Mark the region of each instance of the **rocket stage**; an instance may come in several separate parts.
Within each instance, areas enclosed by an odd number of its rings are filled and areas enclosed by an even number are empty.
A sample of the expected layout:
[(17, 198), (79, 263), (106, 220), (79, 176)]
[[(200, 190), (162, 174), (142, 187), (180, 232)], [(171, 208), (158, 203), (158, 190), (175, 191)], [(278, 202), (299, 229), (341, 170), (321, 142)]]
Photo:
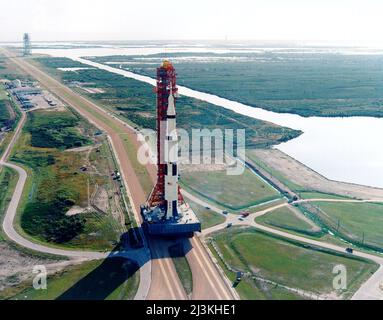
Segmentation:
[(164, 61), (161, 66), (157, 69), (157, 84), (156, 88), (157, 100), (157, 182), (148, 199), (147, 203), (141, 207), (141, 213), (144, 219), (143, 227), (148, 234), (153, 235), (171, 236), (176, 235), (193, 235), (194, 232), (201, 231), (201, 224), (193, 211), (184, 200), (180, 192), (179, 183), (178, 154), (178, 137), (176, 129), (176, 107), (175, 103), (178, 96), (178, 91), (176, 83), (176, 73), (172, 64), (168, 61)]

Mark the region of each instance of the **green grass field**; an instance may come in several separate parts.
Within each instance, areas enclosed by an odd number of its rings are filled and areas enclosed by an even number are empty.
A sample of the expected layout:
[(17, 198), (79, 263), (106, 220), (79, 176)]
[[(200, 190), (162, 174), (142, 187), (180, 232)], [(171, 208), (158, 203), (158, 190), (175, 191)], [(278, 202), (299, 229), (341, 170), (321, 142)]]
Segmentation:
[[(6, 167), (0, 167), (0, 222), (2, 222), (4, 215), (12, 196), (15, 187), (17, 182), (18, 176), (14, 171)], [(4, 240), (2, 228), (1, 227), (0, 234), (0, 241)]]
[(1, 128), (6, 125), (9, 124), (10, 120), (10, 114), (7, 106), (9, 102), (8, 101), (8, 97), (4, 88), (3, 85), (0, 84), (0, 128)]
[(2, 54), (0, 52), (0, 79), (7, 79), (13, 81), (11, 80), (19, 79), (32, 80), (31, 76), (27, 75), (18, 67), (14, 64), (10, 62), (8, 58), (7, 58)]
[(5, 89), (4, 85), (0, 84), (0, 101), (7, 100), (8, 100), (8, 96), (5, 90)]
[(282, 287), (267, 283), (261, 281), (256, 279), (243, 279), (240, 284), (236, 288), (237, 292), (239, 292), (241, 299), (246, 300), (305, 300), (308, 299), (298, 294), (288, 290)]
[[(247, 277), (243, 277), (241, 281), (234, 286), (236, 290), (242, 300), (301, 300), (304, 298), (302, 296), (287, 290), (283, 287), (265, 283), (258, 280)], [(236, 274), (230, 270), (228, 270), (226, 266), (220, 258), (210, 243), (208, 246), (215, 257), (217, 259), (218, 263), (232, 284), (236, 283)]]
[(224, 216), (206, 208), (188, 199), (186, 199), (186, 201), (190, 206), (196, 214), (201, 223), (202, 227), (202, 229), (206, 229), (213, 226), (224, 222), (225, 220)]
[[(11, 139), (13, 130), (14, 130), (17, 124), (21, 114), (19, 109), (16, 105), (14, 101), (8, 97), (7, 93), (4, 86), (0, 83), (0, 129), (4, 127), (10, 129), (10, 132), (5, 133), (2, 137), (0, 134), (0, 156), (4, 152), (6, 147), (9, 143)], [(1, 78), (1, 67), (0, 69), (0, 80)], [(13, 112), (10, 112), (10, 108), (12, 108)], [(1, 63), (0, 61), (0, 67)]]
[(334, 266), (341, 264), (345, 265), (347, 269), (347, 289), (340, 293), (345, 297), (350, 297), (364, 280), (368, 277), (377, 269), (377, 265), (371, 262), (356, 258), (338, 254), (313, 247), (307, 246), (297, 242), (287, 241), (278, 237), (261, 232), (254, 229), (246, 228), (248, 229), (234, 229), (216, 234), (214, 238), (225, 260), (232, 268), (246, 272), (251, 272), (256, 275), (293, 288), (297, 288), (319, 294), (326, 294), (335, 293), (332, 286), (334, 275), (332, 272)]
[(344, 235), (359, 243), (367, 244), (381, 248), (383, 248), (383, 204), (363, 203), (335, 203), (315, 202), (314, 205), (319, 208), (322, 212), (320, 215), (325, 224), (338, 231), (340, 235)]
[(300, 197), (303, 199), (351, 199), (344, 196), (333, 194), (318, 192), (309, 191), (305, 192), (299, 192)]
[(315, 234), (313, 226), (295, 214), (290, 208), (286, 207), (282, 207), (264, 215), (256, 218), (256, 222), (287, 230), (305, 234), (310, 234), (314, 235)]
[(123, 130), (120, 126), (116, 126), (115, 122), (113, 122), (110, 118), (105, 115), (94, 110), (85, 105), (81, 99), (76, 99), (76, 103), (82, 107), (85, 110), (90, 113), (94, 116), (99, 120), (103, 122), (113, 129), (115, 132), (123, 137), (123, 143), (125, 150), (127, 153), (135, 172), (140, 180), (142, 187), (147, 194), (151, 192), (153, 185), (152, 181), (145, 167), (138, 161), (137, 156), (137, 152), (135, 147), (133, 141), (124, 136), (125, 134)]
[(67, 268), (63, 271), (48, 277), (47, 282), (47, 290), (36, 290), (30, 287), (31, 283), (25, 283), (15, 288), (10, 288), (3, 294), (3, 298), (15, 300), (128, 300), (133, 299), (138, 287), (139, 279), (138, 267), (130, 261), (120, 258), (114, 258), (101, 261), (91, 261)]
[(120, 241), (121, 227), (115, 219), (109, 215), (104, 215), (97, 212), (90, 212), (79, 215), (85, 220), (84, 228), (80, 234), (65, 243), (65, 247), (79, 248), (92, 250), (113, 249), (118, 243)]
[(172, 246), (168, 249), (176, 270), (176, 271), (183, 286), (187, 295), (190, 296), (192, 293), (193, 288), (193, 284), (192, 273), (181, 244), (177, 244)]
[(280, 194), (248, 169), (246, 169), (242, 175), (228, 176), (225, 171), (201, 171), (189, 173), (184, 172), (181, 176), (181, 184), (193, 192), (209, 200), (214, 202), (223, 207), (233, 210), (240, 210), (264, 202), (279, 198)]
[(31, 146), (36, 147), (47, 148), (70, 149), (68, 148), (80, 147), (91, 143), (88, 139), (84, 137), (84, 134), (77, 129), (81, 119), (71, 112), (47, 112), (37, 111), (29, 114), (28, 122), (25, 129), (31, 134)]

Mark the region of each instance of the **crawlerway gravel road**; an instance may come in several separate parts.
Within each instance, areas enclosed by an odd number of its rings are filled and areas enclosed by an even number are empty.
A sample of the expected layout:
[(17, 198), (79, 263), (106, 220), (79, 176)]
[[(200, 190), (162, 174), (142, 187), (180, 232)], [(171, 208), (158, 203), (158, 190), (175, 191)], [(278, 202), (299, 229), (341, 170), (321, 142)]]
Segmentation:
[(18, 234), (14, 227), (14, 220), (27, 178), (27, 172), (22, 168), (14, 164), (7, 162), (10, 153), (19, 136), (26, 119), (26, 113), (22, 111), (22, 115), (14, 134), (3, 155), (0, 160), (0, 166), (6, 166), (16, 171), (19, 176), (15, 189), (4, 218), (2, 227), (7, 237), (19, 245), (34, 251), (55, 255), (68, 257), (74, 260), (89, 260), (122, 257), (136, 261), (140, 266), (140, 284), (134, 299), (139, 300), (145, 299), (149, 291), (151, 279), (150, 276), (151, 273), (149, 259), (150, 254), (147, 249), (110, 252), (98, 252), (74, 250), (65, 250), (46, 246), (32, 242)]

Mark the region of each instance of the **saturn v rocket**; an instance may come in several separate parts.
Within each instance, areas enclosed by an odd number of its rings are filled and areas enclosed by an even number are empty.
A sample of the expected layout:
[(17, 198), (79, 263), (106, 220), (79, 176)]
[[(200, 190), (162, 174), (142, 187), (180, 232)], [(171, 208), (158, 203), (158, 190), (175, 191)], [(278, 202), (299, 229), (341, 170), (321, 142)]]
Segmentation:
[(178, 152), (178, 137), (176, 129), (176, 100), (178, 96), (178, 89), (176, 83), (176, 73), (174, 67), (170, 62), (165, 60), (157, 70), (157, 84), (156, 88), (157, 100), (157, 182), (150, 195), (145, 205), (141, 207), (141, 212), (144, 218), (144, 225), (149, 234), (164, 235), (192, 233), (201, 229), (200, 223), (192, 210), (185, 202), (180, 192), (179, 183)]

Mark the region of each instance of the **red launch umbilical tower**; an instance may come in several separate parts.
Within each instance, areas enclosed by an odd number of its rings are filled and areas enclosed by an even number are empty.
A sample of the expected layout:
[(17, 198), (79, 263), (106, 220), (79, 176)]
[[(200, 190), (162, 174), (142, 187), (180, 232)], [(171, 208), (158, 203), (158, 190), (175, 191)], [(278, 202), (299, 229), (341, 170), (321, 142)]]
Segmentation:
[(174, 236), (178, 235), (192, 237), (194, 232), (201, 232), (201, 224), (191, 207), (186, 204), (181, 194), (179, 186), (178, 153), (178, 137), (176, 129), (176, 111), (175, 104), (178, 94), (178, 89), (176, 83), (176, 73), (172, 64), (168, 61), (164, 61), (157, 70), (157, 85), (156, 89), (157, 99), (157, 182), (150, 195), (145, 205), (141, 205), (141, 213), (144, 219), (143, 228), (149, 235), (158, 236)]
[[(177, 98), (178, 90), (176, 83), (176, 73), (172, 64), (168, 61), (164, 61), (161, 66), (157, 70), (157, 85), (156, 89), (157, 99), (157, 169), (157, 182), (148, 199), (148, 207), (154, 207), (159, 206), (168, 207), (165, 197), (166, 188), (165, 187), (165, 176), (175, 173), (178, 175), (178, 165), (176, 161), (173, 162), (169, 161), (165, 150), (168, 150), (165, 145), (168, 140), (169, 142), (168, 130), (170, 121), (174, 121), (174, 127), (176, 118), (175, 109), (175, 99)], [(178, 194), (178, 201), (184, 202), (177, 183), (176, 187)], [(169, 100), (173, 105), (169, 106)], [(175, 131), (175, 127), (171, 129)]]

